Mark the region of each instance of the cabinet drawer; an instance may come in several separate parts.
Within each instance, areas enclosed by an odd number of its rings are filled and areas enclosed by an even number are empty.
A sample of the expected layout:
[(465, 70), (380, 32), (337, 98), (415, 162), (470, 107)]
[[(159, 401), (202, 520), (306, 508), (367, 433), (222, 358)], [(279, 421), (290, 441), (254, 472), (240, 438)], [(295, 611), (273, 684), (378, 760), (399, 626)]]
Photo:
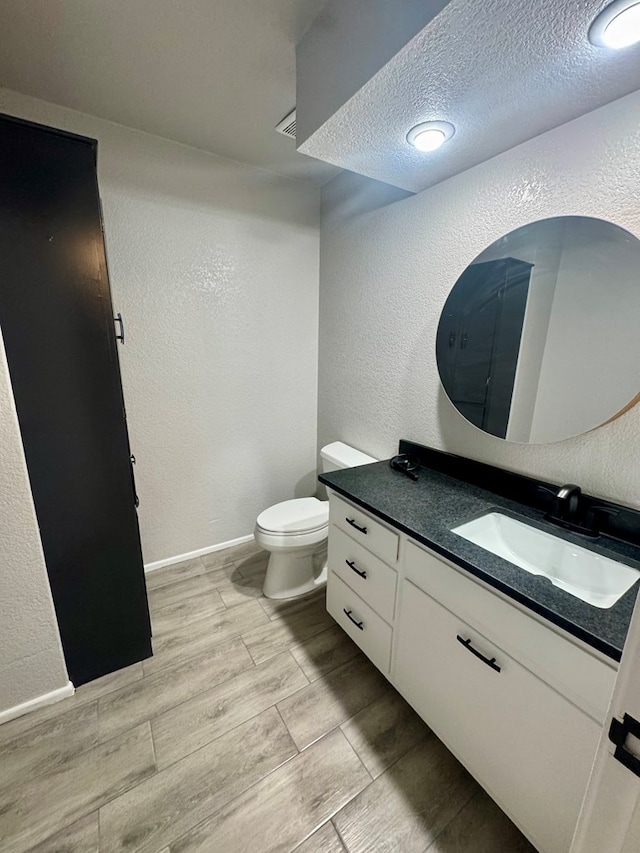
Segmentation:
[(392, 630), (381, 617), (358, 596), (334, 572), (329, 572), (327, 587), (327, 609), (330, 614), (379, 669), (386, 674), (389, 670)]
[[(600, 733), (600, 726), (486, 638), (408, 581), (403, 581), (402, 610), (397, 631), (398, 652), (395, 682), (398, 688), (429, 725), (531, 839), (541, 853), (568, 853)], [(498, 673), (456, 638), (471, 642), (472, 648), (501, 668)]]
[(397, 581), (397, 572), (388, 566), (333, 524), (329, 533), (328, 562), (329, 570), (334, 572), (380, 615), (388, 622), (392, 622), (394, 617)]
[(415, 544), (408, 543), (405, 554), (405, 577), (442, 605), (472, 624), (488, 638), (502, 647), (517, 660), (563, 694), (600, 723), (604, 723), (616, 676), (616, 669), (524, 612), (481, 585), (462, 571), (451, 566)]
[(395, 564), (397, 560), (399, 537), (397, 533), (386, 527), (364, 511), (348, 503), (334, 494), (330, 499), (330, 521), (387, 563)]

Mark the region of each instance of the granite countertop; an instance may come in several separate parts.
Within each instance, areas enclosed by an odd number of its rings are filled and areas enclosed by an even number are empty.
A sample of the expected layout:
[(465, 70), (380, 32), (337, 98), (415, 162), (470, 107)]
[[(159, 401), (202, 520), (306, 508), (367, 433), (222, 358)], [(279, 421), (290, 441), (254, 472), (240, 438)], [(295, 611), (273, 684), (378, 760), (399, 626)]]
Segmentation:
[(640, 548), (602, 535), (595, 543), (544, 522), (543, 513), (526, 505), (426, 467), (420, 467), (418, 481), (413, 481), (401, 472), (391, 469), (388, 461), (367, 465), (322, 474), (319, 480), (341, 495), (404, 532), (469, 572), (615, 660), (620, 659), (639, 586), (638, 582), (609, 609), (597, 608), (552, 585), (548, 579), (531, 574), (452, 532), (451, 528), (494, 509), (498, 509), (522, 518), (540, 528), (590, 550), (611, 557), (640, 570)]

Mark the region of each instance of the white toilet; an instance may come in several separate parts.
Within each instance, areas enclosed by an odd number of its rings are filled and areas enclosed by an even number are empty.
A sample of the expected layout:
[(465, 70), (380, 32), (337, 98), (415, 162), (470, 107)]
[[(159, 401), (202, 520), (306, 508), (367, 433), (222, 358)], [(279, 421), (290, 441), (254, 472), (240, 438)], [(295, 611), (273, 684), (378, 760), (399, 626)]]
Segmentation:
[[(326, 584), (327, 574), (327, 550), (329, 502), (310, 497), (285, 501), (274, 505), (265, 510), (258, 516), (254, 534), (256, 543), (270, 553), (263, 589), (264, 595), (273, 599), (285, 599), (297, 597)], [(341, 442), (334, 442), (321, 449), (322, 472), (373, 463), (377, 460)]]

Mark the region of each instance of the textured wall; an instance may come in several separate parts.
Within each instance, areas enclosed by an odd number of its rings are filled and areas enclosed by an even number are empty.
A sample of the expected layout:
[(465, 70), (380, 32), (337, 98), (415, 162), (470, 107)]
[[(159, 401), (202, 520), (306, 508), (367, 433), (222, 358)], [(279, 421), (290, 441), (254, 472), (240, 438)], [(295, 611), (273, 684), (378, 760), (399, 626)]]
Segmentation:
[[(596, 48), (587, 38), (588, 27), (607, 0), (556, 0), (541, 7), (540, 0), (449, 0), (441, 12), (365, 83), (308, 138), (298, 137), (298, 150), (346, 169), (417, 193), (536, 136), (640, 88), (640, 66), (637, 53)], [(298, 93), (298, 126), (304, 135), (302, 94), (321, 94), (324, 86), (340, 93), (334, 77), (343, 70), (350, 82), (349, 66), (341, 65), (341, 42), (328, 21), (322, 34), (323, 62), (318, 61), (314, 80)], [(431, 120), (447, 120), (457, 129), (451, 141), (430, 156), (427, 167), (424, 156), (406, 142), (406, 133), (418, 123)], [(410, 4), (411, 0), (398, 4), (386, 0), (332, 0), (309, 31), (309, 36), (334, 7), (367, 7), (357, 22), (366, 37), (361, 21), (366, 18), (366, 30), (375, 31), (379, 10)], [(358, 39), (352, 65), (360, 62)], [(350, 26), (346, 10), (340, 16)], [(378, 20), (386, 37), (384, 18)], [(422, 0), (423, 9), (433, 5)], [(391, 36), (389, 45), (398, 44)]]
[(8, 379), (8, 370), (3, 343), (0, 336), (0, 483), (0, 712), (65, 686), (68, 682), (40, 541), (30, 490), (13, 397)]
[[(336, 216), (331, 199), (341, 199), (340, 176), (325, 187), (321, 241), (320, 350), (319, 385), (319, 443), (340, 438), (380, 458), (391, 456), (402, 437), (559, 483), (576, 482), (591, 493), (640, 507), (640, 456), (640, 405), (608, 425), (580, 437), (542, 447), (510, 444), (477, 431), (459, 416), (440, 389), (434, 353), (438, 318), (448, 292), (467, 264), (496, 238), (528, 222), (557, 215), (579, 214), (610, 220), (640, 237), (640, 93), (634, 93), (410, 198), (368, 213)], [(637, 338), (631, 355), (638, 361)]]
[(120, 354), (132, 450), (136, 456), (144, 562), (156, 561), (252, 533), (257, 514), (271, 503), (315, 491), (318, 308), (319, 192), (313, 187), (3, 90), (0, 94), (0, 110), (97, 138), (100, 181), (114, 308), (125, 317), (127, 341)]
[(330, 118), (402, 48), (442, 10), (449, 0), (328, 0), (298, 44), (296, 50), (297, 116), (297, 143), (302, 143)]

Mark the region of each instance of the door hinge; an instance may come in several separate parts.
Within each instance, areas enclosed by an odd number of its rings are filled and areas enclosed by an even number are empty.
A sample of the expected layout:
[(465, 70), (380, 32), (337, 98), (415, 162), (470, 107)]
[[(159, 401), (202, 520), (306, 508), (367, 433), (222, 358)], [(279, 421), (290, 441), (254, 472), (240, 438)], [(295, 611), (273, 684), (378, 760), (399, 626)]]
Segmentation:
[(625, 744), (628, 734), (640, 739), (640, 723), (625, 712), (622, 722), (614, 717), (611, 722), (609, 733), (609, 740), (616, 745), (614, 757), (616, 759), (637, 776), (640, 777), (640, 759), (626, 748)]

